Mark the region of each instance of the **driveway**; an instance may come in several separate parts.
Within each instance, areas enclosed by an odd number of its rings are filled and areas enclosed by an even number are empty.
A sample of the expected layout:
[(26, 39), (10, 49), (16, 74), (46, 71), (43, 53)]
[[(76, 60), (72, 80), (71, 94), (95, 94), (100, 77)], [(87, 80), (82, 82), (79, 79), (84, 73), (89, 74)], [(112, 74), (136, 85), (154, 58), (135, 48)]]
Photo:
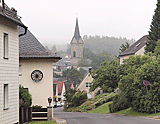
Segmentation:
[(57, 107), (59, 108), (54, 108), (54, 117), (59, 118), (65, 119), (67, 122), (67, 124), (160, 124), (160, 120), (149, 119), (147, 118), (135, 117), (121, 116), (105, 114), (101, 114), (87, 113), (82, 113), (64, 112), (62, 111), (63, 107)]

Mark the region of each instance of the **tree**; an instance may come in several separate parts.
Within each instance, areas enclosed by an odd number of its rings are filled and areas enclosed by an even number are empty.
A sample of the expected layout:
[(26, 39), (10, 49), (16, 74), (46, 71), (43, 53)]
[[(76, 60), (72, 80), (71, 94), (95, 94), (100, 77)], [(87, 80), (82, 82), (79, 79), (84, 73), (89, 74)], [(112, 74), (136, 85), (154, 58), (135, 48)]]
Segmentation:
[(81, 58), (78, 62), (78, 66), (83, 66), (83, 67), (87, 66), (88, 68), (89, 64), (89, 63), (87, 59)]
[(160, 55), (160, 41), (159, 39), (156, 43), (156, 46), (154, 50), (154, 55), (156, 56)]
[(103, 89), (104, 86), (108, 92), (110, 92), (117, 88), (118, 86), (118, 82), (120, 77), (119, 74), (118, 69), (120, 64), (117, 60), (113, 60), (109, 62), (106, 62), (108, 61), (103, 62), (99, 68), (97, 69), (99, 70), (94, 71), (92, 75), (92, 76), (94, 79), (91, 85), (90, 90), (90, 91), (94, 91), (95, 89), (99, 87)]
[(52, 54), (53, 53), (57, 53), (57, 50), (55, 45), (53, 45), (51, 49)]
[(70, 88), (69, 89), (68, 88), (64, 94), (65, 99), (66, 97), (66, 102), (71, 102), (73, 96), (73, 94), (74, 96), (77, 91)]
[[(133, 108), (134, 109), (140, 112), (150, 113), (154, 113), (155, 112), (155, 108), (160, 109), (160, 65), (159, 67), (160, 62), (160, 60), (159, 62), (160, 57), (158, 57), (158, 61), (153, 59), (149, 62), (147, 62), (144, 64), (139, 68), (137, 70), (135, 74), (133, 91), (134, 93), (134, 98), (132, 104), (131, 104)], [(146, 89), (146, 87), (143, 83), (144, 80), (148, 80), (150, 83), (150, 84)]]
[(70, 69), (67, 75), (67, 80), (72, 83), (75, 85), (73, 86), (75, 86), (80, 83), (82, 79), (81, 80), (80, 76), (81, 78), (80, 73), (76, 68), (72, 68), (71, 71)]
[(78, 106), (82, 104), (84, 101), (85, 103), (85, 101), (87, 98), (87, 93), (84, 93), (80, 91), (79, 90), (77, 94), (76, 92), (76, 94), (72, 96), (71, 102), (74, 106)]
[(23, 89), (25, 88), (21, 85), (19, 85), (19, 96), (20, 102), (21, 100), (20, 106), (24, 106), (27, 107), (31, 106), (32, 102), (32, 97), (28, 90), (27, 89)]
[(91, 50), (88, 48), (83, 48), (83, 57), (86, 59), (91, 59), (92, 60), (93, 59), (95, 55), (92, 50)]
[(98, 69), (102, 62), (108, 61), (106, 62), (108, 62), (116, 58), (110, 53), (105, 51), (104, 51), (99, 54), (95, 56), (94, 57), (92, 60), (91, 66), (93, 69), (94, 70)]
[(160, 18), (160, 1), (158, 0), (158, 2), (156, 6), (157, 6), (155, 10), (155, 11), (150, 27), (150, 29), (149, 33), (148, 38), (145, 49), (145, 53), (151, 52), (154, 53), (154, 48), (155, 50), (156, 43), (158, 40), (159, 38), (160, 40), (160, 20), (159, 22)]
[(124, 43), (126, 44), (122, 44), (119, 49), (119, 55), (123, 52), (128, 48), (129, 48), (130, 44), (127, 42)]

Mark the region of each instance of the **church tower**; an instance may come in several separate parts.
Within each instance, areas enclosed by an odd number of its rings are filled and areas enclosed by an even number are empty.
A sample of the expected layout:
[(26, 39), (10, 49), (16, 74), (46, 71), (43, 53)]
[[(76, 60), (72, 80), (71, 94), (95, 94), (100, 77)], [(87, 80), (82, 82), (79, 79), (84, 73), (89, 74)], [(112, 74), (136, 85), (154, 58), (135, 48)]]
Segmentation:
[(83, 44), (84, 44), (82, 39), (80, 35), (78, 23), (78, 16), (76, 19), (76, 23), (74, 35), (70, 43), (71, 45), (71, 65), (75, 67), (79, 66), (78, 65), (78, 61), (82, 58), (83, 58)]

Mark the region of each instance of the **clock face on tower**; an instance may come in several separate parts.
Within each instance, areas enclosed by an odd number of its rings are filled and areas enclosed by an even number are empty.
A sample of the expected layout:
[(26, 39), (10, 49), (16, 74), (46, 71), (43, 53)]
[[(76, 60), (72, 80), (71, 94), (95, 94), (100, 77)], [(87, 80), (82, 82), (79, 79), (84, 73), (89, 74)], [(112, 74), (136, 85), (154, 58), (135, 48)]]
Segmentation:
[(33, 81), (38, 82), (42, 80), (43, 78), (43, 73), (39, 70), (35, 70), (31, 73), (31, 77)]

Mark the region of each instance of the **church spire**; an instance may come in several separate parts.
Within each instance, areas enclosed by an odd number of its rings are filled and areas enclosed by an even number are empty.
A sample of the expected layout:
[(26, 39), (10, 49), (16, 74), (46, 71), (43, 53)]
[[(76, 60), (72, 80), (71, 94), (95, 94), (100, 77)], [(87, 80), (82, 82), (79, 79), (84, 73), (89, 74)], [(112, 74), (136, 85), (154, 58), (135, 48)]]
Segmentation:
[(76, 17), (76, 23), (74, 36), (76, 38), (77, 42), (81, 36), (80, 35), (78, 23), (78, 17)]

